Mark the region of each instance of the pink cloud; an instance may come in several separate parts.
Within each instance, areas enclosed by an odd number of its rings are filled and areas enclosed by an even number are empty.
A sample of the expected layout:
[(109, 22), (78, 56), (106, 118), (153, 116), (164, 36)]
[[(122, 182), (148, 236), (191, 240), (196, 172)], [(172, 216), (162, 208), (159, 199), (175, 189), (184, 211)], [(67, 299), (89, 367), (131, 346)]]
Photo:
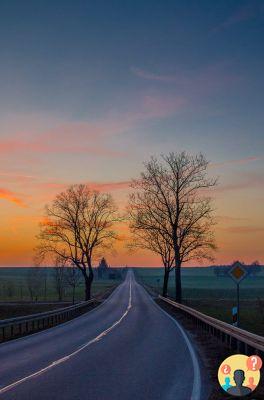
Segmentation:
[[(28, 118), (19, 116), (16, 124), (13, 123), (13, 116), (9, 116), (10, 120), (7, 120), (0, 124), (0, 154), (18, 153), (19, 152), (33, 155), (41, 153), (45, 154), (47, 153), (66, 154), (70, 153), (77, 154), (90, 154), (113, 157), (122, 157), (126, 154), (108, 146), (105, 139), (121, 132), (126, 128), (125, 124), (121, 117), (114, 119), (108, 116), (95, 122), (85, 121), (71, 121), (63, 122), (51, 119), (49, 124), (43, 122), (41, 118), (39, 120), (39, 125), (36, 127), (36, 117), (30, 115)], [(29, 120), (32, 117), (32, 125)]]
[(26, 207), (25, 203), (14, 193), (13, 192), (6, 189), (0, 188), (0, 199), (3, 199), (15, 204), (21, 207)]
[(251, 188), (263, 188), (264, 186), (264, 178), (263, 174), (256, 172), (245, 172), (242, 174), (237, 174), (235, 179), (234, 177), (234, 182), (228, 183), (229, 184), (220, 185), (214, 189), (214, 193), (225, 193), (231, 191), (241, 190)]
[(240, 159), (228, 160), (222, 162), (216, 163), (210, 163), (210, 166), (213, 167), (223, 166), (231, 164), (246, 164), (257, 161), (260, 161), (264, 159), (263, 157), (259, 157), (253, 156), (252, 157), (248, 157)]
[(130, 187), (131, 183), (131, 181), (119, 181), (115, 182), (93, 182), (87, 183), (89, 187), (93, 190), (104, 191), (114, 191), (118, 190), (127, 189)]

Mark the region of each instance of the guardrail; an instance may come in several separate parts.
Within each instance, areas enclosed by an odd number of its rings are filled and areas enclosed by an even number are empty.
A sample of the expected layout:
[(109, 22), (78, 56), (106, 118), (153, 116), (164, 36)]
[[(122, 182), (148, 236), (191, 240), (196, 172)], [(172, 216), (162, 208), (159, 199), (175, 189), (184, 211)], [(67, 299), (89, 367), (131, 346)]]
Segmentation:
[(52, 327), (80, 315), (84, 312), (88, 310), (97, 300), (93, 299), (91, 300), (74, 305), (50, 311), (34, 314), (13, 318), (2, 320), (0, 320), (0, 342), (8, 340), (22, 336)]
[(216, 337), (226, 344), (231, 348), (236, 351), (243, 354), (250, 355), (255, 354), (264, 355), (264, 337), (257, 335), (236, 327), (229, 324), (206, 315), (187, 306), (178, 303), (174, 301), (159, 295), (158, 298), (176, 308), (182, 312), (195, 323), (196, 327), (199, 328)]

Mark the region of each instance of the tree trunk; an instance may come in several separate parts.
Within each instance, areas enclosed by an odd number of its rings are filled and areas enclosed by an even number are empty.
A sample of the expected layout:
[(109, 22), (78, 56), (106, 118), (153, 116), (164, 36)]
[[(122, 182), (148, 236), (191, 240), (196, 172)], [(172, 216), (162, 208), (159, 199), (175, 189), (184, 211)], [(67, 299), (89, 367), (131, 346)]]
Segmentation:
[(174, 255), (175, 269), (175, 298), (176, 302), (181, 303), (182, 301), (182, 295), (181, 276), (181, 263), (179, 247), (177, 241), (177, 236), (176, 232), (173, 232)]
[(167, 297), (168, 287), (169, 274), (169, 270), (166, 268), (165, 267), (164, 274), (163, 285), (163, 289), (162, 293), (163, 297)]
[(176, 289), (175, 298), (176, 302), (181, 303), (182, 301), (182, 294), (181, 277), (181, 264), (180, 262), (176, 262), (175, 265), (175, 291)]
[(92, 267), (89, 267), (89, 275), (87, 275), (87, 271), (86, 270), (82, 270), (83, 275), (85, 280), (85, 301), (87, 301), (91, 299), (91, 288), (94, 276), (93, 272)]

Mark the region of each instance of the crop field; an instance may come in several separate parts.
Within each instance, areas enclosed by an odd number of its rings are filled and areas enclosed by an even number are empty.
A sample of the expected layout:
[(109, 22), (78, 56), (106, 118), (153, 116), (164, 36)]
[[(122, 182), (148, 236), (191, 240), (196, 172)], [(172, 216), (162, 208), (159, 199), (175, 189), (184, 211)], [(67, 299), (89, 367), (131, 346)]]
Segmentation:
[[(0, 301), (9, 302), (22, 302), (31, 300), (30, 296), (28, 279), (30, 268), (18, 267), (11, 267), (7, 268), (3, 267), (0, 270)], [(37, 293), (37, 298), (33, 300), (42, 301), (58, 301), (58, 295), (55, 288), (55, 282), (53, 268), (43, 268), (39, 267), (41, 280)], [(120, 282), (120, 279), (98, 279), (95, 277), (92, 288), (92, 295), (97, 295), (116, 285)], [(81, 277), (80, 280), (77, 287), (76, 286), (75, 300), (79, 301), (84, 299), (84, 285)], [(72, 289), (69, 285), (65, 284), (65, 288), (62, 300), (65, 301), (72, 301)]]
[[(198, 267), (196, 268), (182, 268), (183, 303), (206, 314), (232, 324), (232, 307), (236, 305), (236, 285), (229, 276), (223, 277), (217, 277), (214, 273), (213, 268)], [(241, 310), (240, 315), (241, 319), (240, 327), (258, 334), (264, 335), (264, 267), (261, 272), (254, 276), (247, 277), (240, 285)], [(134, 268), (135, 273), (139, 281), (153, 288), (160, 293), (162, 292), (163, 274), (163, 268)], [(168, 295), (173, 298), (175, 296), (174, 281), (174, 272), (172, 270), (169, 283)]]

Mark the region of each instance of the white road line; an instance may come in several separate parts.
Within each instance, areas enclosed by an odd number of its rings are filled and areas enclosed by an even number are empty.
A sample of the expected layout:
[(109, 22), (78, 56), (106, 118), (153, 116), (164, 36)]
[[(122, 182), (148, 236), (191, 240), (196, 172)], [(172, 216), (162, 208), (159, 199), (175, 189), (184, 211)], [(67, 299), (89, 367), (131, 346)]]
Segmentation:
[(46, 372), (52, 368), (62, 363), (67, 361), (88, 347), (93, 344), (101, 340), (105, 336), (112, 331), (115, 327), (121, 323), (121, 322), (127, 315), (132, 306), (132, 296), (131, 281), (130, 277), (129, 292), (129, 299), (127, 308), (123, 315), (114, 323), (108, 328), (102, 332), (97, 336), (93, 339), (86, 343), (80, 347), (75, 351), (59, 359), (54, 361), (46, 367), (39, 370), (31, 374), (0, 389), (0, 395), (8, 391), (22, 383), (30, 379), (38, 376)]
[(163, 309), (157, 305), (157, 304), (142, 285), (140, 285), (145, 291), (150, 298), (154, 305), (173, 322), (177, 327), (180, 331), (185, 341), (189, 351), (191, 358), (193, 366), (194, 375), (192, 392), (191, 399), (189, 400), (200, 400), (201, 398), (201, 377), (199, 361), (198, 361), (196, 353), (192, 344), (184, 329), (182, 327), (174, 318)]

